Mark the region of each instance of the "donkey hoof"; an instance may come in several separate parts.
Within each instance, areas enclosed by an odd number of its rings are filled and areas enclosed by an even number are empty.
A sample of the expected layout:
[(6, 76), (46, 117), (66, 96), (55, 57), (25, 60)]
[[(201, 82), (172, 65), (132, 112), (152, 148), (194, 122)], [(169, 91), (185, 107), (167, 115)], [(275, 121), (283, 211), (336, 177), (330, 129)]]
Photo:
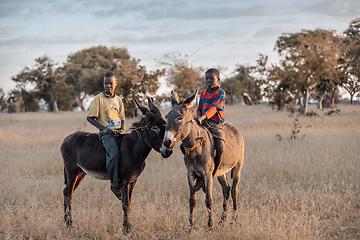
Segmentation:
[(72, 227), (72, 223), (71, 214), (67, 212), (66, 211), (64, 218), (65, 223), (67, 228), (71, 228)]
[(131, 228), (128, 224), (127, 226), (123, 226), (123, 234), (125, 235), (130, 233), (131, 232)]
[(191, 234), (193, 229), (193, 225), (189, 225), (189, 226), (186, 230), (187, 234)]
[(222, 215), (220, 220), (219, 223), (220, 226), (224, 225), (225, 221), (226, 223), (227, 216), (226, 215)]

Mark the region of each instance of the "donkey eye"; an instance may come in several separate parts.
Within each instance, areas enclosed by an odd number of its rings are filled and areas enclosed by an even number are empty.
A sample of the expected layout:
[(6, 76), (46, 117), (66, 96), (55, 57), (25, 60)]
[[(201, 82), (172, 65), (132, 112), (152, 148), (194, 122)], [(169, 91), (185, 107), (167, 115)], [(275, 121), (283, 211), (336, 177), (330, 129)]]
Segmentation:
[(154, 127), (151, 127), (151, 130), (155, 132), (159, 132), (160, 129), (156, 126), (152, 126)]
[(177, 122), (182, 122), (183, 121), (183, 117), (179, 117), (177, 118), (176, 119)]

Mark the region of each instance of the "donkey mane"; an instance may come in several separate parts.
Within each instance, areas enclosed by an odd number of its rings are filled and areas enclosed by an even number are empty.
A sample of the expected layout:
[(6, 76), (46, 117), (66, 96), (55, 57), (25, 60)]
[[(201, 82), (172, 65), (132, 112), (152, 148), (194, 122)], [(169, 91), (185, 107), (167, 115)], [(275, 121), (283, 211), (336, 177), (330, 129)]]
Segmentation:
[[(146, 121), (144, 118), (144, 117), (141, 118), (132, 123), (132, 126), (128, 129), (131, 130), (136, 130), (140, 127), (142, 126), (140, 125), (144, 125)], [(151, 116), (150, 116), (151, 118), (153, 117)]]
[(140, 120), (136, 120), (136, 121), (132, 123), (132, 126), (128, 129), (133, 130), (134, 130), (139, 126), (141, 118)]

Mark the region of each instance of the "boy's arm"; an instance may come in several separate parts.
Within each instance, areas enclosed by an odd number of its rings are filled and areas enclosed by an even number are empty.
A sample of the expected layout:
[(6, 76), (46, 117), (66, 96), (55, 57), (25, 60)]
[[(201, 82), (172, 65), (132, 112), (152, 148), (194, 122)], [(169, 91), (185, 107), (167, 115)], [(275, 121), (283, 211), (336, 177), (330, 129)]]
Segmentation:
[[(197, 117), (195, 119), (198, 125), (199, 125), (203, 122), (202, 121), (206, 119), (206, 115), (202, 115), (201, 106), (199, 102), (196, 112)], [(201, 93), (200, 98), (201, 100), (202, 95)]]
[(94, 117), (87, 117), (87, 121), (94, 126), (98, 128), (102, 131), (106, 128), (105, 127), (96, 121)]
[(97, 122), (94, 117), (87, 117), (87, 121), (93, 125), (94, 126), (98, 128), (106, 133), (113, 133), (115, 137), (120, 135), (124, 133), (121, 131), (123, 131), (125, 127), (125, 120), (122, 120), (121, 123), (122, 123), (121, 130), (119, 131), (111, 129), (113, 128), (106, 127)]
[(217, 107), (213, 106), (212, 106), (203, 114), (205, 115), (207, 119), (209, 119), (215, 115), (218, 110), (217, 111)]
[[(102, 131), (104, 131), (108, 132), (110, 128), (108, 128), (102, 125), (96, 121), (94, 117), (87, 117), (87, 121), (94, 126), (98, 128)], [(111, 132), (113, 132), (112, 130)]]
[[(204, 114), (203, 116), (202, 114), (201, 107), (200, 103), (199, 103), (196, 113), (197, 117), (196, 119), (200, 125), (204, 120), (209, 119), (214, 115), (216, 114), (217, 110), (218, 109), (214, 106), (211, 106)], [(201, 93), (200, 98), (201, 99), (203, 94), (204, 93)]]
[(213, 106), (211, 106), (204, 114), (204, 115), (199, 114), (197, 117), (197, 119), (201, 125), (202, 121), (203, 121), (207, 119), (209, 119), (214, 115), (216, 114), (217, 110), (217, 108)]
[(196, 119), (199, 125), (205, 120), (207, 119), (207, 116), (205, 115), (198, 115)]

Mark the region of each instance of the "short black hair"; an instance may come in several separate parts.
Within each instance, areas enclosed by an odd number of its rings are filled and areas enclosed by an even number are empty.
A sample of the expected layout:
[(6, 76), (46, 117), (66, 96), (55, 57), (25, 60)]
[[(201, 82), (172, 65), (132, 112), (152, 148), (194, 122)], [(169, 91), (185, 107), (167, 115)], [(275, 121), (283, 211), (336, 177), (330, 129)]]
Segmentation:
[(107, 72), (104, 76), (104, 78), (109, 77), (113, 77), (117, 78), (117, 76), (114, 72), (111, 71)]
[(209, 73), (213, 73), (214, 74), (220, 79), (220, 73), (218, 69), (214, 68), (209, 68), (206, 72), (205, 74)]

